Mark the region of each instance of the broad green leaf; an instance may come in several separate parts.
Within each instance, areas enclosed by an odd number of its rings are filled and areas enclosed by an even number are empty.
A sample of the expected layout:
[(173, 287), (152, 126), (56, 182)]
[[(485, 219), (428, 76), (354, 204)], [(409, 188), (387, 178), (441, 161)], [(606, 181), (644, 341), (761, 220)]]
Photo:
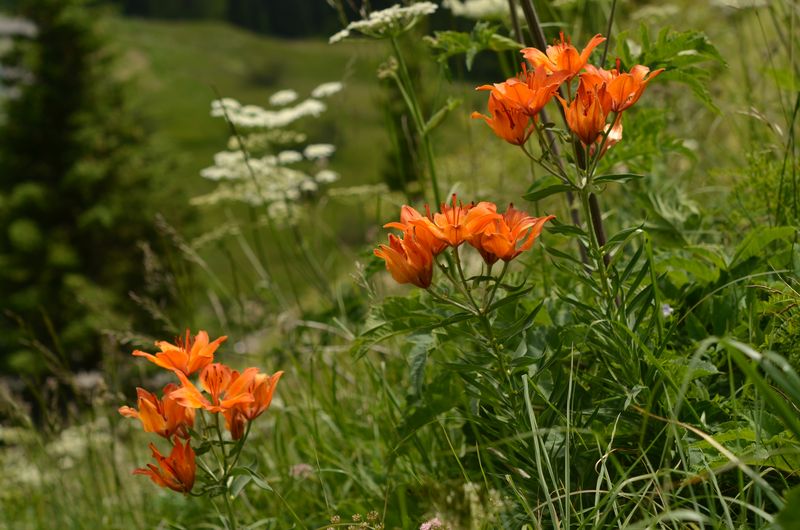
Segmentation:
[(738, 245), (729, 266), (731, 269), (742, 263), (752, 257), (763, 255), (764, 250), (770, 243), (780, 240), (787, 240), (796, 234), (797, 229), (789, 226), (771, 227), (767, 226), (763, 226), (750, 231)]
[(778, 514), (775, 521), (777, 527), (781, 530), (800, 530), (800, 486), (794, 486), (785, 496), (786, 502), (784, 507)]
[(621, 173), (617, 174), (608, 174), (594, 177), (593, 182), (596, 183), (615, 182), (619, 182), (623, 183), (632, 180), (637, 180), (645, 178), (645, 176), (640, 174), (628, 173)]
[(450, 96), (444, 106), (434, 113), (425, 125), (423, 131), (423, 135), (427, 135), (433, 130), (445, 119), (448, 114), (462, 103), (462, 99), (452, 98)]
[(431, 334), (416, 334), (406, 338), (413, 345), (409, 354), (410, 360), (410, 384), (412, 392), (417, 395), (420, 395), (424, 386), (425, 378), (425, 369), (429, 355), (436, 345), (436, 337)]
[(537, 201), (555, 194), (569, 191), (573, 188), (566, 184), (557, 184), (529, 192), (523, 195), (524, 199), (532, 202)]
[(454, 56), (464, 54), (467, 70), (471, 70), (475, 56), (480, 52), (486, 50), (498, 52), (521, 49), (525, 46), (496, 32), (501, 26), (483, 21), (479, 21), (470, 33), (454, 31), (435, 31), (433, 36), (428, 36), (423, 39), (431, 47), (433, 54), (440, 63), (445, 64), (447, 59)]

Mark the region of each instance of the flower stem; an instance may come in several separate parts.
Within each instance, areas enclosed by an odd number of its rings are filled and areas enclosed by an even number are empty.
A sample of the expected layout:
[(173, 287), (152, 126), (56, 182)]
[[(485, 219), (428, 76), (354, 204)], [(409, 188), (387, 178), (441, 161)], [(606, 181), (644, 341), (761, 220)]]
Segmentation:
[[(602, 226), (596, 227), (590, 204), (592, 195), (585, 186), (579, 194), (581, 204), (583, 208), (589, 234), (591, 252), (595, 261), (597, 269), (600, 275), (603, 292), (609, 307), (612, 301), (609, 287), (605, 260), (600, 249), (601, 245), (597, 234), (599, 229), (602, 235)], [(599, 216), (599, 206), (596, 212)]]
[(227, 514), (228, 514), (229, 526), (230, 530), (236, 530), (237, 528), (236, 518), (230, 500), (230, 495), (226, 482), (225, 491), (223, 495), (225, 502)]
[(483, 307), (482, 313), (486, 313), (491, 305), (492, 301), (493, 301), (498, 288), (508, 269), (509, 263), (504, 261), (503, 268), (499, 276), (496, 280), (494, 285)]
[(228, 460), (224, 445), (224, 441), (220, 424), (219, 415), (221, 414), (215, 414), (215, 429), (217, 433), (217, 437), (219, 442), (222, 455), (222, 474), (220, 481), (224, 491), (223, 495), (227, 512), (230, 530), (236, 530), (237, 526), (236, 519), (231, 502), (231, 497), (229, 487), (229, 474), (231, 470), (228, 466)]
[(433, 149), (428, 133), (425, 129), (425, 122), (419, 101), (417, 97), (402, 53), (397, 39), (393, 36), (390, 40), (399, 66), (399, 78), (397, 78), (398, 84), (408, 108), (412, 116), (420, 140), (423, 144), (428, 167), (429, 176), (434, 198), (436, 205), (442, 202), (440, 196)]

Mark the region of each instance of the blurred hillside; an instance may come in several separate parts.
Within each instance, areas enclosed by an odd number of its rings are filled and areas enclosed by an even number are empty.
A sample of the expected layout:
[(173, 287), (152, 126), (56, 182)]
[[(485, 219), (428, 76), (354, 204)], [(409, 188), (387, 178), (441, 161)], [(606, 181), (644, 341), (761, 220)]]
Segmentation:
[[(169, 149), (173, 167), (171, 174), (160, 179), (163, 193), (185, 197), (199, 194), (205, 184), (198, 174), (201, 169), (211, 164), (213, 155), (225, 147), (230, 132), (223, 122), (210, 116), (210, 104), (217, 93), (246, 103), (266, 106), (270, 95), (282, 89), (292, 89), (305, 96), (315, 87), (325, 81), (343, 81), (345, 87), (328, 110), (308, 132), (310, 141), (330, 141), (340, 147), (331, 163), (346, 183), (354, 178), (350, 170), (358, 167), (359, 179), (372, 174), (377, 181), (384, 149), (380, 144), (388, 141), (379, 129), (383, 127), (383, 117), (373, 104), (378, 93), (374, 77), (381, 50), (347, 43), (333, 47), (323, 40), (291, 41), (260, 36), (220, 22), (206, 21), (157, 21), (129, 18), (118, 18), (110, 21), (108, 30), (124, 58), (121, 62), (122, 74), (133, 78), (137, 88), (133, 96), (157, 138), (157, 143)], [(347, 127), (351, 123), (359, 123), (358, 127)], [(363, 149), (369, 143), (373, 148)]]

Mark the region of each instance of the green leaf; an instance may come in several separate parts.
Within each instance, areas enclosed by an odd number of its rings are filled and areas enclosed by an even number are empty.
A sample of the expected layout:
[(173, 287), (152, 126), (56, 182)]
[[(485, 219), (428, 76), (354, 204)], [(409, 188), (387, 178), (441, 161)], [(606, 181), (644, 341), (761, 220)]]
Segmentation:
[(272, 491), (271, 487), (263, 476), (259, 474), (256, 470), (246, 466), (237, 466), (230, 471), (230, 475), (235, 477), (242, 476), (248, 476), (256, 486), (265, 491)]
[(630, 227), (622, 230), (616, 233), (609, 238), (604, 246), (600, 249), (602, 254), (608, 254), (616, 252), (617, 247), (622, 248), (631, 240), (643, 232), (641, 225), (636, 227)]
[(241, 492), (252, 479), (251, 475), (240, 475), (234, 477), (232, 482), (229, 488), (230, 494), (234, 498), (238, 496)]
[(523, 290), (518, 291), (503, 298), (495, 302), (489, 307), (488, 312), (491, 312), (501, 307), (511, 303), (515, 301), (521, 297), (529, 293), (534, 287), (530, 287)]
[(545, 227), (549, 234), (550, 233), (566, 235), (579, 236), (579, 237), (588, 238), (588, 236), (585, 231), (578, 227), (573, 225), (563, 224), (551, 224)]
[(417, 334), (410, 336), (407, 340), (413, 344), (413, 346), (409, 355), (410, 359), (410, 381), (412, 392), (417, 395), (422, 394), (425, 380), (425, 369), (430, 352), (435, 348), (436, 342), (435, 336), (428, 334)]
[(651, 38), (647, 26), (643, 23), (640, 27), (640, 36), (641, 46), (637, 53), (633, 53), (629, 36), (623, 32), (617, 36), (617, 51), (623, 63), (623, 68), (628, 69), (636, 64), (643, 64), (653, 69), (665, 67), (666, 71), (657, 78), (657, 82), (672, 80), (688, 85), (696, 97), (714, 112), (720, 113), (706, 85), (711, 81), (713, 72), (708, 63), (715, 63), (723, 67), (727, 66), (722, 56), (704, 33), (697, 31), (675, 32), (666, 27), (660, 32), (654, 42)]
[(780, 530), (800, 530), (800, 486), (796, 486), (789, 490), (785, 497), (786, 502), (783, 508), (778, 514), (775, 521)]
[(632, 180), (636, 180), (645, 178), (645, 176), (640, 174), (628, 173), (620, 173), (618, 174), (608, 174), (594, 177), (593, 182), (595, 183), (618, 182), (623, 183)]
[(566, 184), (557, 184), (529, 192), (523, 195), (524, 199), (532, 202), (537, 201), (555, 194), (566, 192), (572, 190), (572, 187)]
[(483, 21), (479, 21), (470, 33), (454, 31), (435, 31), (433, 37), (428, 36), (423, 39), (431, 48), (434, 56), (441, 64), (446, 64), (447, 59), (454, 56), (464, 54), (467, 70), (471, 70), (474, 59), (479, 52), (487, 50), (498, 52), (521, 49), (525, 46), (500, 34), (496, 33), (500, 26)]
[(787, 240), (796, 234), (797, 229), (789, 226), (771, 227), (765, 226), (761, 226), (749, 232), (737, 247), (733, 257), (729, 266), (731, 269), (749, 259), (756, 256), (760, 256), (764, 254), (764, 249), (771, 243), (778, 240)]
[(444, 106), (434, 113), (425, 125), (422, 134), (427, 135), (441, 123), (451, 111), (458, 107), (462, 103), (461, 99), (448, 97), (447, 101)]

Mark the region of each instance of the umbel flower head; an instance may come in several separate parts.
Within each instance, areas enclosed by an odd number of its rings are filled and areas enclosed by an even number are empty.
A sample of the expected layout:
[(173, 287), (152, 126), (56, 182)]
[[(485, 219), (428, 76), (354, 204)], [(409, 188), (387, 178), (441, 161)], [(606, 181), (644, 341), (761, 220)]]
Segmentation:
[(431, 14), (437, 10), (438, 6), (431, 2), (422, 1), (404, 7), (397, 4), (382, 10), (372, 11), (366, 19), (351, 22), (342, 30), (330, 37), (329, 42), (332, 44), (350, 37), (353, 32), (378, 39), (398, 36), (412, 28), (423, 16)]
[(196, 456), (188, 440), (183, 445), (176, 436), (171, 453), (168, 457), (163, 456), (152, 442), (149, 446), (158, 466), (149, 463), (146, 468), (138, 468), (132, 473), (149, 476), (155, 484), (183, 493), (191, 492), (194, 484), (196, 472)]
[(221, 343), (228, 338), (224, 336), (218, 338), (212, 342), (209, 342), (209, 335), (204, 331), (200, 331), (194, 338), (190, 338), (190, 333), (187, 328), (185, 339), (179, 337), (174, 345), (165, 341), (156, 341), (156, 346), (160, 348), (161, 352), (154, 355), (138, 350), (134, 351), (132, 355), (144, 357), (160, 367), (188, 376), (202, 369), (213, 362), (215, 352)]

